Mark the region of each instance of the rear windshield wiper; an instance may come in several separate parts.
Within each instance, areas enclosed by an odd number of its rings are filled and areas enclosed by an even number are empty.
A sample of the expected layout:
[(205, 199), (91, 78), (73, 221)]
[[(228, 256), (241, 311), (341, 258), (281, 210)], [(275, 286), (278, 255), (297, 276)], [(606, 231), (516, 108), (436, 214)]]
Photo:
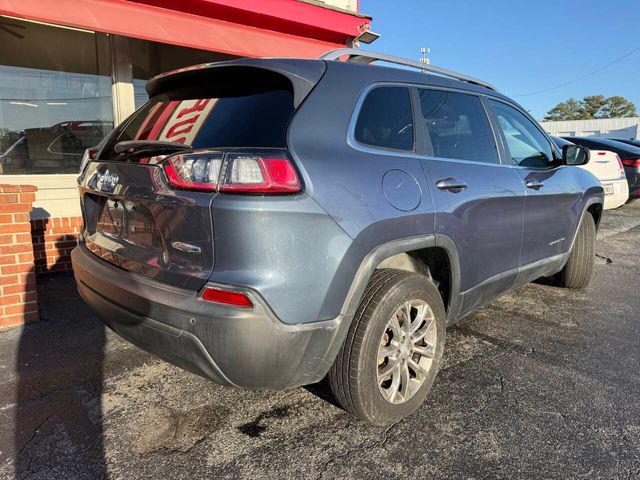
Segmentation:
[(190, 151), (194, 149), (191, 145), (165, 141), (153, 140), (133, 140), (131, 141), (121, 141), (114, 145), (114, 152), (118, 154), (127, 154), (133, 156), (137, 156), (149, 154), (157, 155), (177, 152), (182, 151)]

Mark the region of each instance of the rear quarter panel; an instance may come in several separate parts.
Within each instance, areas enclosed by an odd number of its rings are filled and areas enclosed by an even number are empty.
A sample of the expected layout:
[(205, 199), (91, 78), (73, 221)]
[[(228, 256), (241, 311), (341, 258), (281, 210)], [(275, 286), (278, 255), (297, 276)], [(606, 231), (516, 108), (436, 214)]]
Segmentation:
[(249, 196), (221, 194), (214, 199), (212, 206), (215, 244), (215, 267), (210, 280), (222, 284), (249, 287), (261, 295), (278, 318), (286, 324), (297, 324), (332, 319), (338, 316), (340, 310), (334, 308), (336, 301), (336, 291), (342, 289), (341, 279), (346, 278), (350, 272), (342, 273), (343, 260), (352, 248), (352, 239), (306, 194), (290, 196)]

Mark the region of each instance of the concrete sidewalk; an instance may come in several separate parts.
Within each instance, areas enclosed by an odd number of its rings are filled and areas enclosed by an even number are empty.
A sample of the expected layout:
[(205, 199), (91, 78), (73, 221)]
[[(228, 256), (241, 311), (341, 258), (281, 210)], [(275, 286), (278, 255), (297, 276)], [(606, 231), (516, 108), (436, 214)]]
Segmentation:
[(44, 322), (0, 332), (0, 479), (25, 479), (266, 478), (640, 478), (640, 201), (616, 211), (606, 212), (598, 239), (596, 271), (591, 286), (585, 292), (567, 291), (539, 284), (527, 285), (497, 300), (448, 331), (445, 364), (425, 405), (410, 418), (388, 428), (376, 428), (360, 423), (328, 402), (322, 386), (278, 392), (256, 392), (226, 389), (164, 363), (126, 343), (102, 326), (78, 298), (72, 276), (61, 274), (40, 278), (39, 292)]

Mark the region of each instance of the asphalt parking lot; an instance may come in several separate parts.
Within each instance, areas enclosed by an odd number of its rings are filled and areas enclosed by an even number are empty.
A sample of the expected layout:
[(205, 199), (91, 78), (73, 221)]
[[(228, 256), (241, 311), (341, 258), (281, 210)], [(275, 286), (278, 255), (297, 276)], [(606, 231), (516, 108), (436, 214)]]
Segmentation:
[(66, 273), (42, 277), (39, 288), (44, 322), (0, 332), (0, 478), (64, 479), (301, 478), (640, 478), (640, 201), (605, 215), (598, 237), (596, 266), (591, 286), (585, 291), (567, 291), (537, 283), (527, 285), (495, 301), (448, 330), (445, 364), (425, 405), (411, 417), (388, 428), (369, 427), (329, 403), (323, 385), (277, 392), (256, 392), (226, 389), (180, 370), (136, 349), (102, 327), (76, 295), (72, 277)]

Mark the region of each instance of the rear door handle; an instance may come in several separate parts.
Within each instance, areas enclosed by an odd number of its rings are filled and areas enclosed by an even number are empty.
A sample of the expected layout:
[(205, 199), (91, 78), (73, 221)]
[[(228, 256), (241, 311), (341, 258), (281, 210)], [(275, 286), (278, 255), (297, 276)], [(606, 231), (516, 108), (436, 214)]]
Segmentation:
[(538, 181), (539, 180), (531, 180), (526, 182), (526, 187), (531, 189), (538, 190), (544, 186), (544, 184), (543, 183)]
[(467, 188), (467, 184), (463, 181), (452, 177), (449, 177), (444, 179), (440, 180), (436, 183), (436, 187), (439, 189), (452, 191), (452, 192), (456, 193), (466, 188)]

